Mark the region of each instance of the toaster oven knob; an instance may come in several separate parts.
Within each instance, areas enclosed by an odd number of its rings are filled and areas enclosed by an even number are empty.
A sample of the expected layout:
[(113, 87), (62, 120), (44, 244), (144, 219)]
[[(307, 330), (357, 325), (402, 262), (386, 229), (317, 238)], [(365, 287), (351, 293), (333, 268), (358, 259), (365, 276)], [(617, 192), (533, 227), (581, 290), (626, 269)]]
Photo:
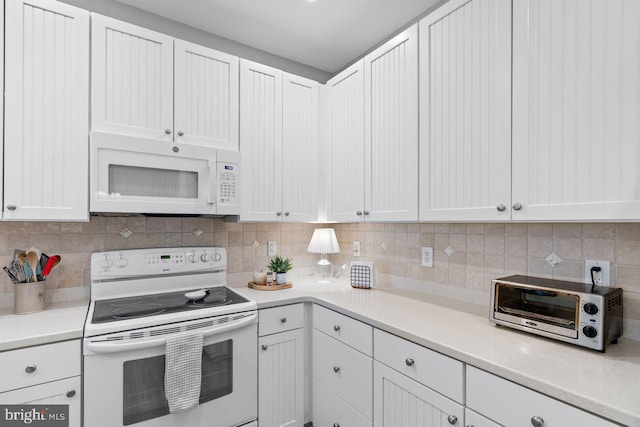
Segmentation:
[(214, 255), (214, 259), (215, 261), (219, 261), (223, 258), (222, 257), (219, 253), (215, 253)]
[(210, 261), (210, 256), (206, 252), (202, 254), (200, 258), (202, 262), (206, 262)]
[(583, 308), (586, 313), (592, 315), (594, 315), (599, 311), (597, 305), (596, 305), (592, 303), (586, 303)]
[(585, 335), (586, 336), (590, 338), (593, 338), (597, 336), (597, 331), (594, 327), (590, 326), (586, 326), (583, 328), (583, 332)]

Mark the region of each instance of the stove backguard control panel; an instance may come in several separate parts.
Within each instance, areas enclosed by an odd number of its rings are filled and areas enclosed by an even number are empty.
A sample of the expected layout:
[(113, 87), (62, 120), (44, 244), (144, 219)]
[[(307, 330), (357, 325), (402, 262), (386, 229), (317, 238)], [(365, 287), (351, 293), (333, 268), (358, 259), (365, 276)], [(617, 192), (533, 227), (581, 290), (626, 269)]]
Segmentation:
[(104, 280), (130, 277), (182, 273), (191, 273), (200, 271), (225, 270), (227, 261), (225, 248), (212, 247), (177, 248), (158, 248), (127, 250), (93, 253), (91, 257), (91, 272), (92, 280)]

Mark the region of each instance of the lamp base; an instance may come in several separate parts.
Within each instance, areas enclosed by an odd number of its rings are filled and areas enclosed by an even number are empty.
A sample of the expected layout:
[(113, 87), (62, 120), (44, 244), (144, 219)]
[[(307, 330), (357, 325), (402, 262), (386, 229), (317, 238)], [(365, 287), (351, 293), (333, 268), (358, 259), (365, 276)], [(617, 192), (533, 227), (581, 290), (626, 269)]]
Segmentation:
[(317, 264), (317, 268), (319, 276), (319, 283), (329, 283), (332, 281), (334, 272), (334, 265), (328, 259), (326, 254), (322, 254), (321, 258)]

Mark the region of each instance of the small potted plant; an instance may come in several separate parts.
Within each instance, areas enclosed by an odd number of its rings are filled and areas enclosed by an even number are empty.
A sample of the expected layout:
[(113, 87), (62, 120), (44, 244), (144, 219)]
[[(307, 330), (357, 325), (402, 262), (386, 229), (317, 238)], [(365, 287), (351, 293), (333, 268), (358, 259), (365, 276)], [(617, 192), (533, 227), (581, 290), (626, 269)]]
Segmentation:
[(280, 255), (276, 255), (270, 260), (269, 267), (270, 271), (276, 273), (276, 283), (279, 285), (286, 284), (287, 280), (286, 273), (294, 267), (290, 258), (283, 259)]

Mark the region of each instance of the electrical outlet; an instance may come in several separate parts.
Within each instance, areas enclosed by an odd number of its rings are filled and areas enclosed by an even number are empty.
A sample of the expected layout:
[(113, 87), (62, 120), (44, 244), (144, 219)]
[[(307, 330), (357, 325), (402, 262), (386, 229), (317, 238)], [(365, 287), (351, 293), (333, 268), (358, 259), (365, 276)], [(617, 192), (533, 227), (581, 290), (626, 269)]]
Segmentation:
[(356, 257), (360, 257), (361, 255), (361, 242), (359, 241), (354, 241), (353, 244), (353, 256)]
[(433, 248), (429, 247), (422, 247), (422, 266), (431, 267), (433, 267)]
[(594, 276), (595, 284), (601, 286), (610, 286), (610, 261), (589, 260), (585, 260), (585, 283), (592, 284), (591, 271), (592, 267), (600, 267), (600, 272), (594, 272)]
[(268, 256), (273, 256), (277, 255), (277, 242), (275, 241), (268, 241)]

